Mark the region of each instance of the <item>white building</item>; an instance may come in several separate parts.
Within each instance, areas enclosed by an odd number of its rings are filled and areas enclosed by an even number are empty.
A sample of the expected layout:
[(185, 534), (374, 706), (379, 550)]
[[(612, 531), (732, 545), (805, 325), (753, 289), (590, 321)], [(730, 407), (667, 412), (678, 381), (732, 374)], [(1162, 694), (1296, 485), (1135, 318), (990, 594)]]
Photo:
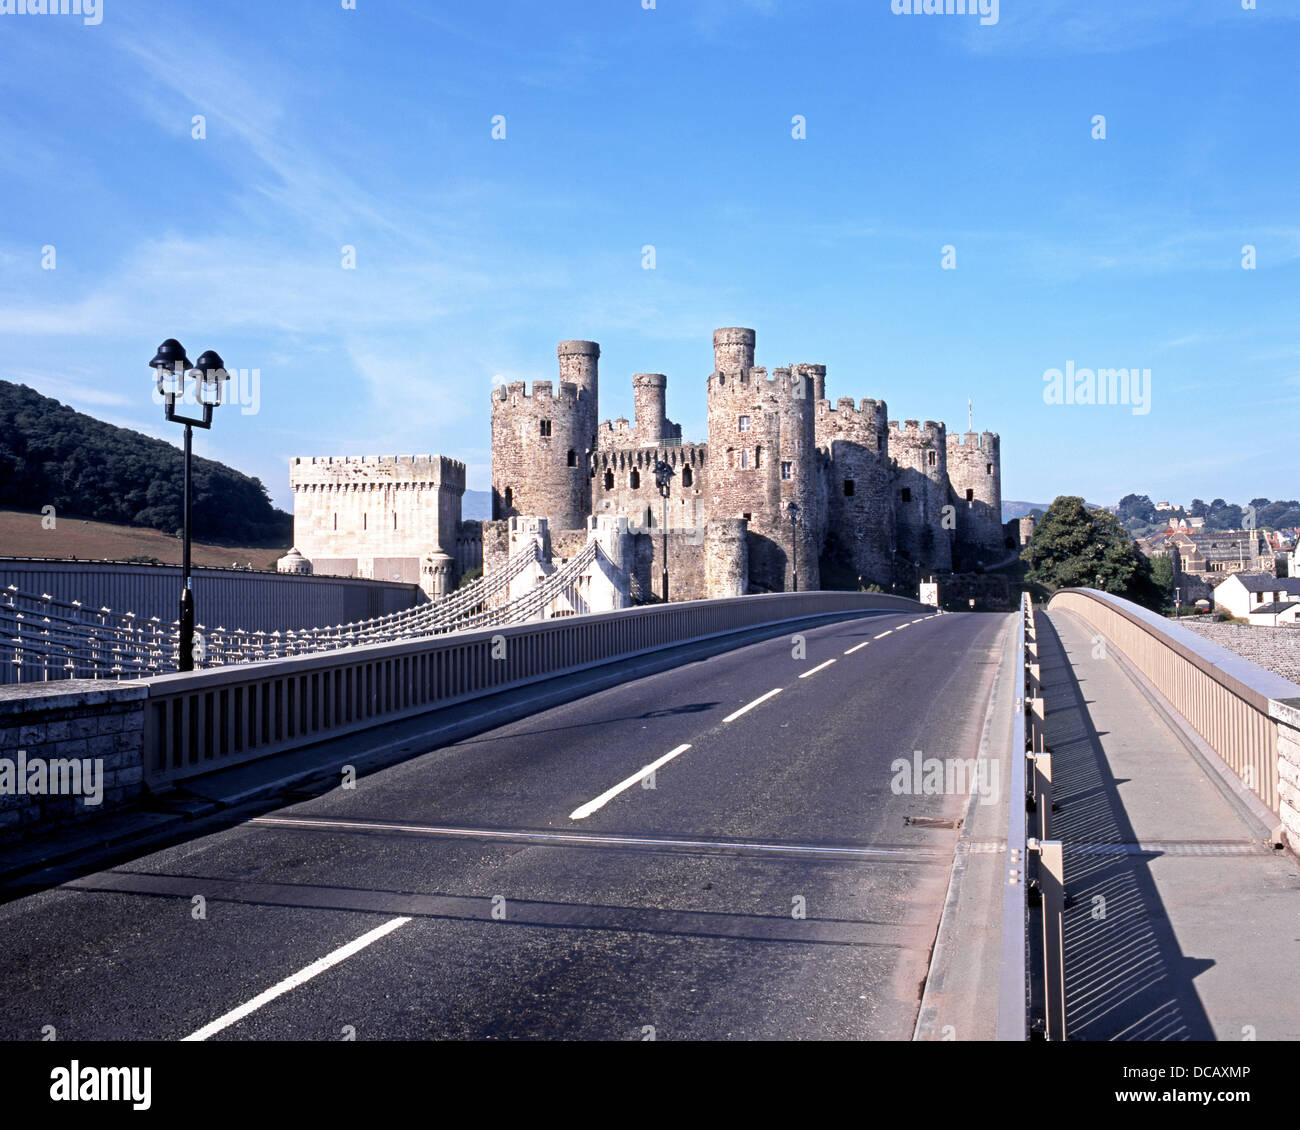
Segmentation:
[(1236, 618), (1258, 626), (1271, 626), (1283, 624), (1300, 624), (1300, 578), (1277, 578), (1267, 574), (1251, 574), (1233, 573), (1214, 588), (1215, 611), (1224, 611)]

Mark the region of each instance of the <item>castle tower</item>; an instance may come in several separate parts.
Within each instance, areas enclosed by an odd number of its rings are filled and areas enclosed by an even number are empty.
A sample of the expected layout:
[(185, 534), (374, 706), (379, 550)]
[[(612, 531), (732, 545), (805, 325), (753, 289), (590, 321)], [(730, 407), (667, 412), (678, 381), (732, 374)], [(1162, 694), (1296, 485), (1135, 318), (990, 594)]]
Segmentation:
[(963, 544), (963, 557), (969, 557), (972, 565), (979, 562), (989, 565), (1003, 556), (1004, 535), (1001, 514), (1000, 465), (1000, 440), (996, 433), (970, 431), (962, 435), (947, 435), (947, 462), (949, 479), (957, 509), (959, 539)]
[(560, 378), (558, 391), (551, 381), (535, 381), (530, 394), (523, 382), (513, 382), (492, 390), (492, 475), (493, 519), (504, 519), (519, 515), (546, 517), (553, 529), (582, 529), (591, 511), (590, 459), (596, 443), (599, 345), (588, 341), (565, 341), (558, 346)]
[[(715, 368), (707, 383), (710, 519), (746, 519), (750, 591), (788, 591), (793, 587), (796, 559), (800, 590), (819, 587), (819, 549), (823, 522), (819, 499), (812, 377), (805, 372), (778, 368), (769, 380), (766, 369), (753, 367), (755, 335), (752, 329), (726, 328), (714, 331)], [(798, 521), (791, 521), (789, 503), (799, 506)]]
[[(666, 375), (657, 373), (637, 373), (632, 378), (633, 385), (635, 416), (635, 442), (642, 446), (657, 446), (663, 438), (672, 438), (672, 428), (666, 416)], [(675, 431), (680, 437), (680, 427)]]
[(713, 335), (716, 372), (737, 372), (754, 366), (756, 333), (753, 329), (732, 327), (716, 329)]
[(859, 577), (863, 585), (885, 581), (890, 577), (895, 546), (894, 476), (888, 455), (888, 410), (885, 402), (864, 398), (858, 408), (852, 398), (840, 398), (835, 405), (823, 398), (816, 403), (816, 443), (824, 458), (823, 471), (827, 532), (824, 544), (828, 570), (823, 582), (840, 587), (856, 587)]
[(946, 430), (943, 424), (932, 421), (907, 420), (900, 429), (896, 421), (890, 421), (888, 432), (888, 452), (897, 467), (895, 490), (896, 557), (895, 580), (911, 586), (918, 578), (918, 572), (949, 571), (952, 567), (952, 543), (955, 525), (955, 508), (945, 513), (945, 507), (951, 506), (948, 483)]

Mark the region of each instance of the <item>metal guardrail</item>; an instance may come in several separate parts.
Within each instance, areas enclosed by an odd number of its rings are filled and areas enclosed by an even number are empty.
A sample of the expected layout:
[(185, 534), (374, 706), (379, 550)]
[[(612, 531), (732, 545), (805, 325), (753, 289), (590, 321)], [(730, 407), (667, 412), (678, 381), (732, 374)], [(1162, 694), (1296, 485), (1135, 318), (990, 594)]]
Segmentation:
[(1300, 687), (1122, 598), (1089, 589), (1062, 589), (1049, 600), (1049, 611), (1064, 610), (1077, 615), (1114, 646), (1140, 671), (1273, 814), (1279, 814), (1279, 763), (1277, 723), (1270, 714), (1270, 701), (1300, 698)]
[[(153, 617), (146, 620), (107, 608), (89, 609), (76, 602), (59, 601), (47, 593), (32, 594), (10, 585), (0, 592), (0, 655), (13, 669), (15, 683), (74, 678), (142, 679), (178, 669), (179, 626)], [(196, 667), (207, 668), (322, 652), (369, 643), (393, 641), (453, 631), (470, 624), (504, 622), (497, 610), (513, 608), (508, 592), (515, 579), (538, 560), (536, 543), (530, 543), (511, 557), (504, 567), (439, 600), (382, 616), (333, 626), (271, 632), (198, 626)]]
[(150, 678), (144, 725), (144, 772), (147, 783), (157, 785), (389, 723), (476, 698), (669, 647), (778, 623), (883, 610), (916, 611), (925, 607), (909, 599), (881, 594), (836, 592), (806, 592), (675, 603), (464, 631), (428, 638), (347, 648), (336, 651)]
[(1064, 945), (1065, 884), (1062, 842), (1050, 839), (1052, 769), (1045, 739), (1045, 709), (1035, 614), (1028, 594), (1022, 594), (1017, 630), (1014, 704), (1002, 916), (1002, 936), (997, 1031), (999, 1041), (1025, 1041), (1030, 1037), (1033, 994), (1031, 984), (1030, 907), (1035, 905), (1041, 918), (1043, 966), (1041, 980), (1045, 1038), (1050, 1041), (1066, 1040)]

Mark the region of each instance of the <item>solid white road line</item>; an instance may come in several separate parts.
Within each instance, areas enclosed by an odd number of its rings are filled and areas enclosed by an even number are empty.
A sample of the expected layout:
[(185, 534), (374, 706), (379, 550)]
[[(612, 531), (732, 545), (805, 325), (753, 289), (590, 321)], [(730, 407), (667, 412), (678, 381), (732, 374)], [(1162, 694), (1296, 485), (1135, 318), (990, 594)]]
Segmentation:
[(874, 637), (875, 640), (879, 640), (892, 633), (892, 629), (884, 632)]
[(807, 671), (803, 672), (799, 676), (801, 679), (809, 677), (814, 674), (834, 663), (836, 659), (832, 658)]
[(398, 917), (391, 920), (327, 955), (240, 1006), (189, 1035), (182, 1042), (203, 1041), (247, 1016), (272, 1000), (292, 990), (409, 922), (411, 917)]
[(783, 688), (775, 688), (737, 710), (723, 719), (723, 723), (729, 723), (747, 712), (753, 708), (780, 693)]
[(634, 785), (674, 758), (692, 747), (684, 743), (654, 762), (644, 767), (635, 774), (573, 811), (569, 818), (573, 820), (584, 819), (602, 807), (617, 795)]
[(852, 647), (844, 652), (844, 655), (852, 654), (858, 650), (867, 646), (870, 641), (865, 641)]

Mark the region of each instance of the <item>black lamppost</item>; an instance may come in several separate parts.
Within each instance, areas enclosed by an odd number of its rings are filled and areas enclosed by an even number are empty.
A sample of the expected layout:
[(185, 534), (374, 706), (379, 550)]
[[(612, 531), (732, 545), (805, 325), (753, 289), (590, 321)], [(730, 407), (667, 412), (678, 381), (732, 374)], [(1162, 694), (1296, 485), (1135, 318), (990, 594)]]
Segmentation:
[[(155, 372), (157, 391), (165, 397), (165, 419), (184, 424), (183, 525), (183, 586), (180, 601), (180, 631), (178, 665), (179, 671), (191, 671), (194, 667), (193, 647), (195, 619), (191, 580), (191, 493), (192, 427), (211, 428), (213, 409), (222, 402), (223, 384), (229, 377), (221, 357), (214, 351), (205, 351), (192, 366), (182, 345), (176, 339), (166, 339), (150, 363)], [(197, 385), (197, 398), (203, 409), (202, 420), (176, 413), (176, 402), (184, 398), (187, 378), (193, 378)]]
[(799, 589), (797, 553), (798, 549), (798, 517), (801, 509), (795, 501), (788, 502), (787, 510), (790, 516), (792, 524), (792, 545), (793, 555), (792, 559), (793, 591), (798, 593)]
[(666, 505), (671, 489), (671, 481), (675, 473), (672, 467), (665, 461), (657, 460), (654, 469), (655, 482), (661, 498), (661, 535), (662, 563), (661, 584), (663, 599), (666, 604), (669, 599), (669, 587), (667, 553), (667, 532)]

